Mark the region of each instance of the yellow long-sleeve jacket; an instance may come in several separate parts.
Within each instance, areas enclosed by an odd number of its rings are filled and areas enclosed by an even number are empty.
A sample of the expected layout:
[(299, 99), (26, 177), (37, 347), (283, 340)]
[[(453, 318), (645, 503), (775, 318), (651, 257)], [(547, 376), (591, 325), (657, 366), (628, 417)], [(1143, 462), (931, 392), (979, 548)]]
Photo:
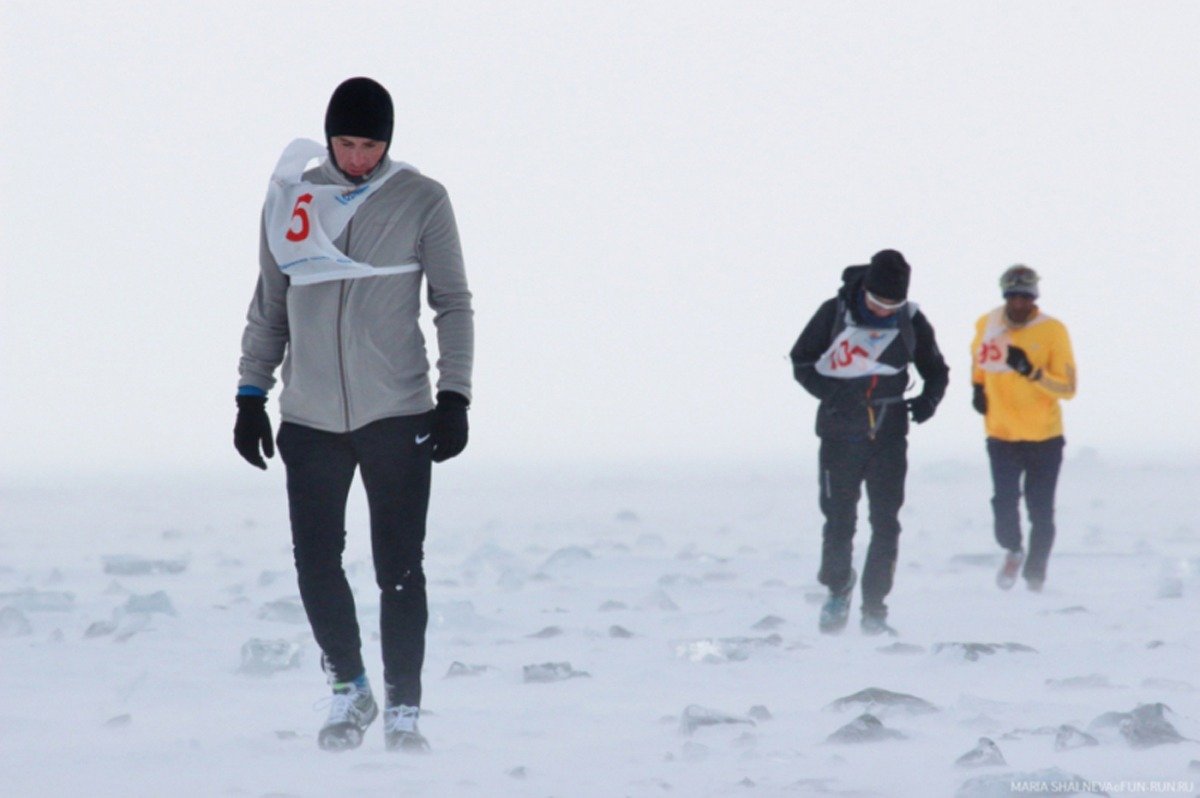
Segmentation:
[[(1038, 310), (1024, 325), (1015, 326), (1007, 319), (1003, 305), (981, 317), (977, 322), (972, 348), (972, 382), (984, 386), (987, 402), (985, 425), (987, 437), (1007, 441), (1041, 441), (1061, 436), (1063, 428), (1060, 400), (1073, 398), (1076, 391), (1076, 370), (1070, 339), (1065, 325)], [(1035, 370), (1033, 379), (1022, 376), (1006, 364), (1009, 343), (1024, 349)]]

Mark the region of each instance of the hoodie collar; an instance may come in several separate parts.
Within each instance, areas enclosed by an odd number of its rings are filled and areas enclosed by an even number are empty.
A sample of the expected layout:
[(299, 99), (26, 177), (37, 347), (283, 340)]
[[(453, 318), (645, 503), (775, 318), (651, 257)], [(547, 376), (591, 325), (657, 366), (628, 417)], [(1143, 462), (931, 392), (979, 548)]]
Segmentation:
[(392, 164), (390, 156), (385, 154), (373, 171), (369, 173), (363, 181), (356, 183), (350, 180), (335, 164), (331, 153), (320, 166), (320, 172), (330, 183), (350, 187), (357, 187), (370, 184), (388, 172)]

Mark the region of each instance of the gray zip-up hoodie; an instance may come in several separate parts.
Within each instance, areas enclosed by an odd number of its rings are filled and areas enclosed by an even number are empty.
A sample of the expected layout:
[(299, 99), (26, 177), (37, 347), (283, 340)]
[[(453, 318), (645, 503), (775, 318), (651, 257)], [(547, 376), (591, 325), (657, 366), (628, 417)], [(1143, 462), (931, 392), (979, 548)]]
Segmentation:
[[(334, 245), (353, 260), (379, 267), (419, 262), (421, 271), (294, 286), (280, 270), (260, 233), (260, 271), (243, 336), (239, 386), (252, 386), (268, 392), (275, 384), (274, 371), (282, 363), (283, 390), (279, 400), (282, 420), (329, 432), (347, 432), (383, 418), (424, 413), (433, 408), (425, 341), (418, 324), (422, 275), (427, 283), (427, 296), (436, 327), (439, 357), (437, 390), (457, 392), (470, 400), (473, 357), (473, 313), (455, 220), (446, 189), (435, 181), (407, 169), (390, 178), (359, 210)], [(328, 160), (303, 176), (314, 184), (353, 185)], [(370, 179), (387, 172), (386, 156)]]

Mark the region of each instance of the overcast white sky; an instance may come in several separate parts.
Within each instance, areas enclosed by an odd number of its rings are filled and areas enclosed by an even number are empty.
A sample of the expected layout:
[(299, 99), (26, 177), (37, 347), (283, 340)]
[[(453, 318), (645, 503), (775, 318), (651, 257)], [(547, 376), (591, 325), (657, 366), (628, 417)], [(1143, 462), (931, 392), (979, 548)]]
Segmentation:
[(1027, 262), (1043, 274), (1043, 308), (1069, 324), (1079, 361), (1080, 393), (1065, 412), (1070, 447), (1196, 456), (1198, 382), (1189, 352), (1200, 338), (1200, 88), (1200, 4), (1189, 2), (925, 2), (921, 3), (465, 2), (4, 2), (0, 6), (4, 56), (0, 306), (0, 472), (244, 467), (231, 447), (236, 366), (244, 314), (255, 281), (257, 220), (267, 178), (282, 148), (296, 136), (320, 137), (328, 94), (345, 77), (366, 73), (390, 87), (399, 113), (392, 153), (448, 186), (458, 216), (477, 313), (477, 370), (470, 455), (476, 462), (815, 457), (814, 402), (792, 381), (786, 353), (810, 314), (836, 289), (841, 268), (887, 246), (902, 250), (915, 268), (911, 294), (931, 318), (952, 367), (952, 385), (941, 413), (911, 436), (914, 454), (982, 456), (982, 424), (969, 408), (968, 347), (975, 317), (998, 303), (996, 276), (1013, 261)]

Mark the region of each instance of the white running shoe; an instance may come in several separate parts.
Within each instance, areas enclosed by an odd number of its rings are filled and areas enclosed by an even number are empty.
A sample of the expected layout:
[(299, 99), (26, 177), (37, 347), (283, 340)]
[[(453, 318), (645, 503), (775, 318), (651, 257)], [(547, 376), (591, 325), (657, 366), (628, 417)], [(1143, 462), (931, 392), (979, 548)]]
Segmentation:
[(1007, 551), (1001, 568), (996, 577), (997, 586), (1003, 590), (1010, 590), (1015, 583), (1025, 558), (1025, 551), (1021, 549), (1016, 551)]
[(334, 683), (333, 693), (329, 699), (329, 714), (318, 735), (318, 744), (320, 748), (330, 751), (342, 751), (356, 748), (361, 745), (366, 730), (378, 715), (378, 708), (369, 687), (361, 688), (354, 683)]
[(404, 705), (385, 708), (384, 719), (385, 743), (389, 751), (404, 751), (414, 753), (424, 753), (430, 750), (429, 743), (418, 730), (419, 707)]

